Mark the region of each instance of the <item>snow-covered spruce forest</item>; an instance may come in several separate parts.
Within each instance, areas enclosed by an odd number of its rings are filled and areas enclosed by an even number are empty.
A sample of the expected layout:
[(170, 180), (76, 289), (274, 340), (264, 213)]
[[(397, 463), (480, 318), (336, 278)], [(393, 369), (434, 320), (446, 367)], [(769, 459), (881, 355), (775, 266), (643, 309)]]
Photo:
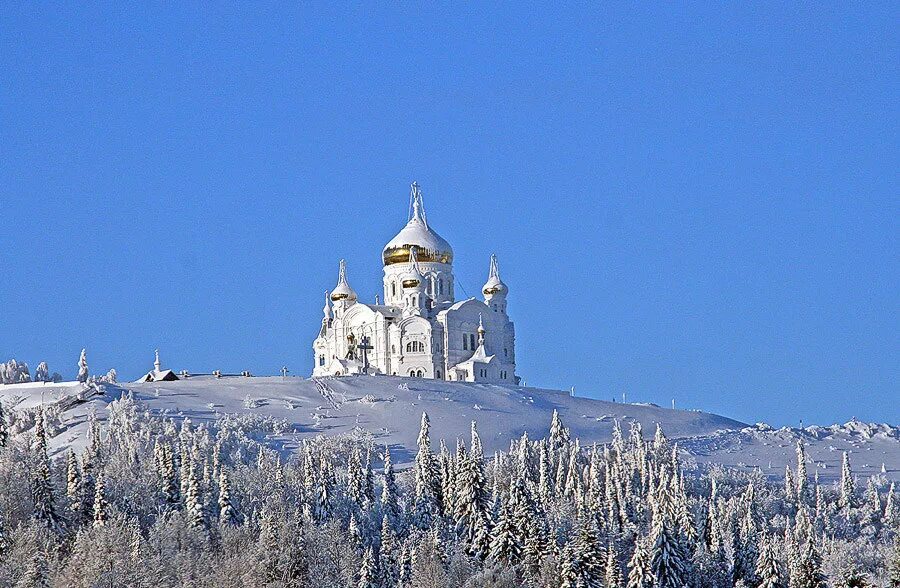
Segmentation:
[(208, 427), (151, 416), (147, 408), (128, 395), (111, 403), (105, 426), (92, 419), (86, 450), (50, 459), (46, 440), (61, 423), (53, 410), (6, 411), (0, 432), (0, 585), (24, 587), (172, 586), (177, 587), (515, 587), (747, 587), (900, 586), (900, 543), (896, 543), (898, 509), (892, 487), (876, 475), (861, 485), (846, 458), (840, 482), (826, 487), (808, 474), (802, 445), (798, 447), (797, 467), (777, 484), (757, 475), (713, 468), (696, 477), (683, 474), (676, 447), (659, 430), (647, 440), (638, 425), (625, 432), (617, 427), (611, 444), (583, 448), (555, 413), (544, 439), (521, 438), (506, 452), (484, 457), (475, 422), (469, 439), (434, 443), (428, 415), (422, 414), (418, 451), (411, 469), (394, 471), (388, 450), (365, 435), (312, 438), (299, 455), (286, 461), (247, 435), (257, 424), (248, 416), (223, 416)]

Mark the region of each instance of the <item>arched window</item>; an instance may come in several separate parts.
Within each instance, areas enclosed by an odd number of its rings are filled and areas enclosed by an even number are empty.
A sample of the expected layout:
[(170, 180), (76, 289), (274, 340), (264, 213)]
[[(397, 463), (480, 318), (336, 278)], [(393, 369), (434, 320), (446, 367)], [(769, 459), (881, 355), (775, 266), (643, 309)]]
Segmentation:
[(406, 352), (408, 353), (412, 351), (412, 343), (410, 342), (409, 341), (406, 345)]
[(410, 372), (409, 376), (412, 377), (416, 377), (416, 371), (414, 370), (410, 370)]
[(444, 284), (443, 279), (439, 279), (439, 283), (438, 281), (439, 287), (439, 294), (442, 295), (444, 294)]
[(424, 375), (422, 370), (418, 370), (417, 373), (417, 377), (421, 378)]
[(319, 366), (324, 366), (325, 364), (325, 357), (324, 355), (320, 355), (319, 358)]
[(438, 370), (436, 372), (436, 377), (437, 379), (441, 379), (441, 372), (442, 371)]
[(392, 297), (396, 297), (397, 293), (396, 288), (396, 282), (391, 282), (391, 291)]

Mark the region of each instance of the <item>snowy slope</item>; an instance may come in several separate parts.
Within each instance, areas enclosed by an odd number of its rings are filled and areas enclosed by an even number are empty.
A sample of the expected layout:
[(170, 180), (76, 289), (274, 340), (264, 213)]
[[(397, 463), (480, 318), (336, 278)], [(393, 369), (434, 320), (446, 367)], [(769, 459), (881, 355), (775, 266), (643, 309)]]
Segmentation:
[(108, 403), (129, 391), (155, 414), (208, 423), (225, 414), (252, 415), (262, 423), (260, 437), (272, 445), (291, 452), (308, 435), (370, 434), (376, 443), (390, 445), (397, 464), (409, 463), (413, 456), (422, 411), (431, 417), (433, 440), (445, 439), (452, 447), (457, 436), (467, 438), (471, 421), (476, 419), (486, 452), (509, 448), (509, 442), (527, 432), (532, 439), (546, 435), (553, 409), (558, 410), (566, 426), (585, 444), (609, 441), (615, 419), (627, 433), (631, 422), (640, 422), (649, 438), (659, 422), (669, 439), (678, 439), (687, 464), (720, 464), (742, 468), (759, 468), (765, 475), (782, 476), (786, 464), (794, 465), (796, 440), (802, 439), (814, 464), (809, 467), (827, 480), (838, 474), (842, 450), (850, 451), (855, 473), (866, 474), (879, 473), (884, 462), (888, 478), (900, 479), (900, 431), (895, 427), (852, 422), (842, 426), (775, 430), (762, 424), (751, 427), (732, 419), (701, 412), (664, 409), (656, 406), (615, 403), (571, 396), (564, 392), (533, 388), (375, 376), (366, 376), (309, 380), (293, 377), (222, 377), (200, 376), (181, 381), (108, 385), (93, 391), (78, 383), (0, 385), (0, 398), (5, 406), (26, 409), (59, 402), (63, 424), (54, 432), (51, 447), (57, 451), (67, 446), (82, 446), (91, 411), (103, 421)]
[(849, 453), (853, 472), (864, 477), (884, 472), (887, 478), (900, 480), (900, 427), (883, 424), (870, 424), (853, 420), (841, 425), (773, 429), (763, 423), (739, 430), (724, 431), (683, 441), (682, 445), (699, 465), (713, 463), (745, 469), (758, 469), (767, 476), (774, 477), (783, 476), (786, 463), (795, 466), (797, 441), (802, 442), (810, 462), (809, 475), (818, 472), (820, 479), (831, 482), (839, 478), (843, 451)]

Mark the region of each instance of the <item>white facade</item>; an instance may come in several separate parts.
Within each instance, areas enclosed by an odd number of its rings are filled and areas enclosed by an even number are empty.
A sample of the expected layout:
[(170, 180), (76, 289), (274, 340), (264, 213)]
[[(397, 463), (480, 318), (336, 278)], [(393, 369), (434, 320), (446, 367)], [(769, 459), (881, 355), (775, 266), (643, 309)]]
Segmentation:
[(453, 381), (516, 383), (514, 326), (507, 316), (507, 287), (500, 279), (496, 257), (491, 255), (488, 279), (482, 290), (484, 299), (454, 300), (453, 248), (428, 225), (419, 187), (413, 182), (411, 192), (411, 210), (407, 224), (384, 248), (382, 253), (384, 304), (361, 303), (347, 280), (345, 262), (341, 260), (337, 286), (325, 298), (324, 315), (319, 333), (313, 343), (314, 363), (313, 376), (340, 375), (367, 373), (429, 378)]

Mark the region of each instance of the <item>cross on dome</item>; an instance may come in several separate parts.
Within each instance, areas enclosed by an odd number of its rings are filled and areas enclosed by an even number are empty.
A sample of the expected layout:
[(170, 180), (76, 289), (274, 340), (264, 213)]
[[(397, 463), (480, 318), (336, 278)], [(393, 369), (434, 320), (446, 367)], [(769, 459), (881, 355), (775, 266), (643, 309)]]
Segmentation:
[(412, 210), (408, 220), (421, 222), (427, 230), (428, 227), (427, 220), (425, 213), (421, 190), (418, 183), (415, 180), (411, 185), (411, 190), (410, 195)]
[(351, 303), (357, 301), (357, 296), (355, 292), (349, 284), (346, 277), (346, 263), (344, 259), (341, 259), (339, 263), (339, 274), (337, 286), (332, 290), (331, 297), (331, 301), (336, 302), (342, 300), (347, 300)]

